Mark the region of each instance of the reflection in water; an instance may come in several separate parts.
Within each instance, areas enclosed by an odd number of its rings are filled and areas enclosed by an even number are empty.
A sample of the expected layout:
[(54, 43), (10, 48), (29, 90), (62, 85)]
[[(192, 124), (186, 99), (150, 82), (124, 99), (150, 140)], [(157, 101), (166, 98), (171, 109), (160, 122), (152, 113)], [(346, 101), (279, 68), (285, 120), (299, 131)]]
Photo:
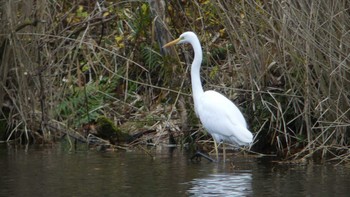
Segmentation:
[(194, 186), (187, 191), (194, 196), (246, 196), (252, 194), (252, 188), (251, 184), (252, 180), (252, 174), (249, 172), (242, 172), (244, 173), (224, 174), (212, 174), (205, 178), (194, 179), (190, 183)]
[(59, 146), (50, 148), (34, 147), (28, 147), (28, 149), (17, 148), (10, 146), (6, 147), (0, 144), (0, 197), (5, 196), (116, 196), (120, 197), (139, 196), (212, 196), (312, 196), (349, 196), (350, 190), (350, 168), (346, 166), (336, 166), (329, 164), (318, 165), (314, 164), (302, 165), (280, 165), (270, 160), (264, 160), (251, 157), (241, 157), (237, 156), (233, 157), (234, 168), (230, 165), (208, 162), (192, 163), (179, 148), (170, 153), (168, 148), (156, 153), (154, 158), (137, 151), (128, 152), (122, 151), (111, 152), (81, 151), (67, 151)]

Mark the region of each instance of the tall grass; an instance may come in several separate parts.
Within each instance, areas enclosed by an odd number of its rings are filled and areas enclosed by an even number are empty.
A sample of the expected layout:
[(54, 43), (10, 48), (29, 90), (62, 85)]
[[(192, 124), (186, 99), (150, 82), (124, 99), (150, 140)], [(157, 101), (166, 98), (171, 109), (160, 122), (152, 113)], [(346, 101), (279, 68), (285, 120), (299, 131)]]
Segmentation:
[[(143, 97), (159, 93), (157, 78), (150, 77), (159, 67), (150, 56), (160, 57), (151, 48), (152, 42), (144, 42), (151, 34), (149, 11), (147, 4), (139, 2), (107, 2), (100, 4), (94, 1), (50, 1), (2, 1), (1, 5), (1, 33), (0, 42), (1, 46), (0, 85), (1, 93), (0, 97), (1, 117), (9, 122), (5, 142), (16, 138), (25, 142), (35, 140), (50, 141), (73, 129), (77, 130), (84, 124), (91, 122), (101, 115), (109, 116), (117, 121), (124, 120), (126, 116), (138, 110), (140, 106), (150, 105), (153, 101)], [(138, 64), (145, 57), (146, 64)], [(144, 50), (139, 50), (140, 44)]]
[[(201, 73), (205, 89), (215, 89), (225, 94), (241, 107), (256, 138), (253, 149), (263, 152), (277, 151), (282, 156), (293, 159), (314, 156), (334, 156), (348, 160), (350, 105), (349, 81), (350, 27), (349, 2), (345, 0), (333, 1), (252, 1), (248, 0), (158, 1), (141, 2), (129, 1), (105, 1), (101, 4), (94, 1), (42, 1), (4, 1), (0, 3), (0, 39), (0, 95), (1, 117), (9, 123), (5, 141), (13, 139), (50, 141), (68, 131), (81, 129), (83, 124), (89, 123), (101, 115), (109, 117), (122, 127), (130, 130), (155, 129), (160, 132), (155, 136), (164, 136), (167, 130), (175, 131), (178, 136), (186, 135), (196, 127), (197, 120), (193, 114), (188, 73), (188, 67), (192, 57), (190, 50), (165, 51), (160, 48), (167, 40), (189, 30), (194, 31), (199, 35), (204, 51), (204, 59)], [(185, 61), (184, 66), (178, 66), (180, 59)], [(187, 128), (182, 132), (178, 127)]]
[[(324, 156), (346, 154), (349, 145), (350, 101), (349, 93), (350, 61), (350, 14), (348, 1), (238, 1), (216, 0), (214, 5), (222, 12), (220, 16), (224, 23), (230, 42), (233, 43), (235, 53), (231, 54), (235, 64), (241, 65), (246, 72), (242, 74), (246, 80), (246, 89), (250, 90), (250, 108), (246, 115), (253, 116), (251, 123), (255, 131), (261, 130), (258, 134), (261, 138), (268, 141), (285, 155), (297, 157), (306, 157), (320, 153)], [(266, 146), (266, 142), (259, 141), (257, 145)], [(269, 136), (269, 140), (262, 136)]]

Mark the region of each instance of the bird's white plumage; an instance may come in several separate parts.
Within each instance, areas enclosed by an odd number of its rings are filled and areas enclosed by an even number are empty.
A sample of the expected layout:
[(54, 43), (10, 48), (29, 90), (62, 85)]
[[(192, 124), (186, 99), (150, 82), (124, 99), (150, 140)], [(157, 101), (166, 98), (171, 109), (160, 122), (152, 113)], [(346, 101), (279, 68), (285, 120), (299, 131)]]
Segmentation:
[(242, 114), (236, 105), (223, 95), (217, 92), (211, 90), (204, 92), (202, 86), (200, 78), (200, 68), (202, 60), (202, 49), (198, 38), (194, 32), (186, 32), (181, 34), (179, 38), (165, 45), (166, 47), (174, 44), (189, 43), (192, 45), (194, 52), (194, 59), (191, 68), (191, 75), (192, 91), (194, 102), (195, 111), (204, 127), (212, 136), (217, 143), (222, 141), (239, 145), (249, 145), (253, 140), (253, 135), (247, 128), (246, 122)]
[(214, 91), (210, 90), (203, 93), (203, 94), (199, 99), (196, 111), (204, 127), (213, 137), (217, 142), (223, 141), (234, 144), (241, 145), (247, 145), (252, 142), (252, 136), (251, 132), (247, 129), (247, 125), (245, 120), (242, 114), (239, 110), (231, 101), (221, 94)]

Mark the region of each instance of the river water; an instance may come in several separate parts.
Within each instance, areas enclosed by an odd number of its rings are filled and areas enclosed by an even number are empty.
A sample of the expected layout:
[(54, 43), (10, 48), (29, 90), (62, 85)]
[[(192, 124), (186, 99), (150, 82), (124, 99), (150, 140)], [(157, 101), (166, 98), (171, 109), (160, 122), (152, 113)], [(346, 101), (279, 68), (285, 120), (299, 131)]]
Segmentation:
[(282, 165), (265, 158), (233, 156), (232, 162), (220, 163), (213, 163), (203, 160), (199, 162), (191, 162), (186, 154), (178, 149), (172, 150), (165, 148), (160, 148), (153, 158), (142, 151), (127, 151), (100, 152), (93, 150), (77, 150), (73, 151), (67, 150), (59, 145), (44, 148), (36, 146), (26, 148), (0, 145), (0, 196), (164, 196), (168, 197), (173, 196), (348, 196), (350, 192), (350, 166), (342, 165), (337, 166), (329, 164)]

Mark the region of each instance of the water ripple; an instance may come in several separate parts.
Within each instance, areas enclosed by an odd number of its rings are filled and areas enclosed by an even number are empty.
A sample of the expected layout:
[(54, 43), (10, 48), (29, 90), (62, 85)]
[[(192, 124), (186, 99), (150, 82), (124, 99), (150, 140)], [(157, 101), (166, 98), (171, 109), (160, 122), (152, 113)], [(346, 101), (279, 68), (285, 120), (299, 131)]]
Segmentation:
[(205, 178), (195, 179), (189, 182), (192, 186), (188, 191), (191, 196), (248, 196), (252, 194), (252, 174), (244, 172), (245, 173), (223, 174), (212, 174)]

